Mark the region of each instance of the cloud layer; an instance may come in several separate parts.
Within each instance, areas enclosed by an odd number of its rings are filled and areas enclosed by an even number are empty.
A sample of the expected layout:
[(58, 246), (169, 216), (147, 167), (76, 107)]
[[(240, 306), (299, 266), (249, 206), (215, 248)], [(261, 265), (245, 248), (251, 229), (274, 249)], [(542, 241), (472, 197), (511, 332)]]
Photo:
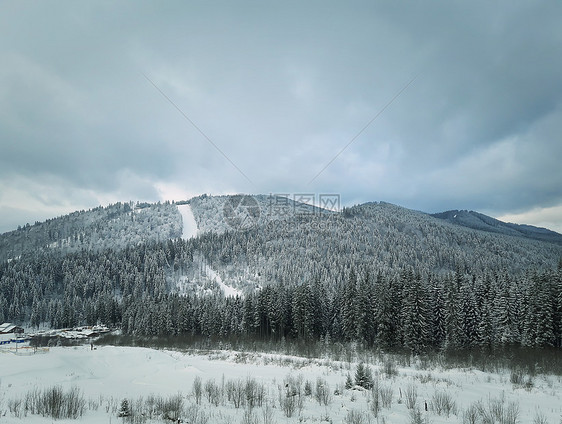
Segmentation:
[[(498, 216), (525, 216), (528, 211), (549, 210), (551, 228), (561, 230), (562, 180), (562, 106), (561, 3), (553, 1), (539, 4), (508, 1), (406, 3), (398, 2), (199, 2), (13, 2), (2, 5), (0, 16), (0, 232), (74, 210), (114, 201), (180, 199), (203, 193), (340, 193), (345, 204), (381, 199), (428, 212), (467, 208)], [(312, 180), (416, 74), (416, 80), (317, 177)], [(169, 99), (152, 86), (145, 74)], [(229, 158), (224, 159), (211, 142)]]

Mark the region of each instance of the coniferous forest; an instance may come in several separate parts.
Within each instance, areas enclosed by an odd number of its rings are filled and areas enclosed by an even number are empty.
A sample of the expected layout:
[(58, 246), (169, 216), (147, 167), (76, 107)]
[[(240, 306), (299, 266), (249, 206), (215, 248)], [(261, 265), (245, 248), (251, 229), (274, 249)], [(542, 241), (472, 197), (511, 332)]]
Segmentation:
[[(61, 225), (76, 243), (55, 247), (27, 249), (22, 245), (20, 256), (0, 263), (0, 321), (27, 323), (33, 328), (45, 323), (55, 328), (101, 323), (121, 328), (124, 334), (143, 336), (192, 336), (221, 339), (356, 342), (364, 346), (388, 350), (406, 349), (417, 354), (432, 349), (496, 348), (513, 346), (562, 348), (562, 270), (559, 245), (453, 227), (426, 215), (385, 204), (354, 207), (340, 214), (296, 216), (268, 221), (247, 230), (208, 231), (191, 240), (162, 236), (162, 231), (137, 232), (155, 222), (173, 236), (179, 235), (176, 205), (168, 203), (146, 208), (142, 213), (143, 226), (131, 207), (108, 207), (106, 211), (112, 226), (131, 239), (130, 225), (137, 229), (136, 243), (105, 235), (100, 249), (81, 246), (79, 232), (63, 218), (48, 223), (53, 232)], [(217, 198), (197, 198), (192, 205), (199, 227), (212, 226)], [(227, 297), (201, 269), (211, 266), (241, 294)], [(25, 240), (23, 232), (44, 234), (39, 224), (8, 236)], [(98, 235), (82, 230), (82, 239), (90, 243)], [(108, 226), (92, 223), (99, 233)], [(189, 289), (179, 289), (183, 280)], [(104, 208), (93, 211), (103, 216)]]

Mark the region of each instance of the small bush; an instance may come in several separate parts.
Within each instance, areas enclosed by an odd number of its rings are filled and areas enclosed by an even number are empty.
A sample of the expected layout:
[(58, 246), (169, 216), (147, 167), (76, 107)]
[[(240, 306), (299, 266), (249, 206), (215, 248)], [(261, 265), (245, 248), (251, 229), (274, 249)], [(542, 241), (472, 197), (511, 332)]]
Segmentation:
[(393, 395), (393, 390), (391, 386), (387, 386), (383, 385), (380, 388), (380, 394), (382, 407), (387, 408), (391, 408), (392, 401)]
[(510, 382), (515, 385), (523, 385), (524, 377), (524, 375), (521, 369), (517, 368), (511, 370), (510, 377)]
[(409, 423), (412, 424), (424, 424), (423, 421), (422, 414), (419, 408), (414, 408), (410, 410), (410, 419)]
[(369, 366), (361, 362), (358, 364), (355, 375), (355, 385), (362, 387), (369, 390), (372, 388), (373, 383), (373, 379), (372, 372)]
[(548, 422), (546, 418), (541, 412), (537, 411), (533, 420), (533, 424), (548, 424)]
[(238, 409), (245, 404), (246, 391), (245, 393), (245, 384), (240, 380), (235, 381), (229, 380), (225, 386), (226, 393), (228, 401), (232, 402), (237, 410)]
[(185, 414), (186, 420), (184, 421), (193, 424), (208, 424), (209, 418), (204, 411), (202, 411), (199, 405), (195, 404), (190, 406), (186, 409)]
[(221, 391), (217, 383), (213, 380), (207, 380), (204, 385), (204, 389), (207, 399), (209, 403), (215, 406), (219, 406), (221, 398)]
[(261, 407), (263, 403), (265, 396), (265, 386), (262, 384), (257, 382), (255, 379), (248, 377), (246, 381), (245, 386), (246, 405), (250, 408), (252, 408), (256, 406)]
[(456, 403), (452, 397), (448, 392), (444, 391), (436, 391), (433, 396), (432, 400), (430, 403), (431, 410), (438, 415), (445, 414), (448, 418), (451, 413), (456, 414), (457, 408)]
[(472, 404), (463, 412), (462, 419), (462, 423), (465, 424), (476, 424), (478, 423), (479, 411), (478, 404)]
[(262, 409), (262, 418), (263, 424), (275, 424), (274, 416), (274, 412), (273, 409), (269, 403), (266, 403), (264, 407)]
[[(519, 405), (515, 402), (511, 402), (505, 407), (505, 395), (503, 394), (498, 398), (489, 398), (487, 408), (481, 400), (475, 404), (474, 407), (480, 420), (478, 422), (485, 424), (493, 424), (496, 422), (503, 424), (515, 424), (518, 422), (519, 414)], [(472, 405), (469, 409), (471, 413), (470, 415), (466, 414), (467, 418), (466, 422), (470, 424), (476, 421), (467, 421), (473, 418)]]
[(408, 409), (414, 409), (416, 405), (417, 401), (417, 387), (412, 383), (407, 386), (407, 387), (405, 391), (405, 404)]
[(318, 377), (316, 382), (315, 389), (315, 397), (319, 404), (326, 406), (331, 402), (331, 395), (329, 386), (325, 379)]
[(350, 410), (347, 414), (344, 419), (344, 423), (347, 424), (367, 424), (370, 422), (369, 418), (364, 412), (356, 410)]
[(255, 414), (251, 408), (248, 408), (244, 410), (243, 418), (242, 416), (241, 424), (259, 424), (259, 419), (257, 415)]
[(353, 381), (350, 374), (348, 372), (346, 379), (345, 385), (345, 389), (349, 390), (350, 389), (353, 387)]
[(202, 391), (202, 381), (200, 377), (196, 376), (193, 382), (193, 393), (195, 397), (196, 401), (196, 405), (201, 403)]
[(130, 402), (126, 399), (123, 399), (121, 403), (121, 406), (118, 415), (118, 417), (129, 417), (131, 414), (131, 409), (129, 403)]
[(305, 383), (304, 390), (304, 395), (307, 396), (311, 396), (312, 394), (312, 385), (310, 381), (308, 379)]
[(180, 417), (183, 411), (183, 399), (181, 395), (177, 394), (170, 397), (164, 401), (163, 405), (162, 418), (173, 421), (177, 421)]
[(283, 390), (280, 387), (279, 394), (279, 403), (280, 407), (284, 414), (287, 418), (291, 418), (293, 415), (297, 406), (297, 395)]

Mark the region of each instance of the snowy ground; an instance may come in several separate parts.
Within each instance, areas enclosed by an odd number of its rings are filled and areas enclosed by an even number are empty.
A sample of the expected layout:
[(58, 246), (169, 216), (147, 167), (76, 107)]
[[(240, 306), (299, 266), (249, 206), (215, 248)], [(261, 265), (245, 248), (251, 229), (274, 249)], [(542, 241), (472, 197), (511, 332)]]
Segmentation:
[[(382, 423), (410, 423), (410, 412), (406, 405), (406, 392), (413, 387), (417, 390), (416, 401), (423, 419), (431, 423), (462, 423), (463, 412), (480, 400), (487, 410), (493, 404), (507, 410), (510, 404), (518, 408), (518, 423), (531, 423), (541, 413), (547, 423), (560, 424), (562, 411), (562, 382), (559, 376), (535, 376), (532, 389), (511, 385), (509, 372), (498, 374), (469, 370), (418, 369), (418, 367), (398, 368), (398, 376), (387, 377), (381, 364), (372, 364), (371, 369), (378, 378), (380, 387), (392, 390), (391, 407), (382, 408), (376, 419), (370, 410), (371, 392), (344, 388), (347, 373), (354, 375), (357, 364), (330, 360), (316, 360), (278, 355), (219, 351), (195, 354), (135, 347), (100, 346), (91, 351), (89, 345), (69, 348), (55, 347), (40, 354), (22, 356), (11, 353), (0, 353), (0, 423), (52, 423), (53, 419), (39, 415), (15, 417), (11, 408), (31, 390), (49, 388), (59, 384), (65, 391), (75, 386), (81, 390), (86, 401), (86, 413), (77, 421), (87, 423), (118, 423), (123, 421), (116, 416), (122, 401), (126, 397), (133, 404), (140, 404), (140, 399), (148, 400), (151, 394), (164, 397), (180, 395), (183, 401), (181, 417), (193, 423), (345, 423), (349, 422)], [(227, 399), (225, 387), (234, 382), (245, 382), (252, 378), (263, 387), (265, 395), (264, 402), (250, 411), (242, 406), (238, 409)], [(449, 393), (456, 405), (456, 415), (438, 415), (431, 407), (436, 393)], [(289, 387), (300, 386), (300, 402), (289, 418), (282, 406)], [(318, 403), (314, 395), (319, 378), (322, 387), (328, 387), (330, 396), (326, 405)], [(197, 376), (203, 381), (203, 396), (198, 406), (192, 389)], [(205, 393), (213, 380), (218, 390), (216, 400), (210, 400)], [(365, 421), (350, 421), (350, 411), (354, 411)], [(312, 386), (312, 395), (304, 395), (307, 380)], [(163, 422), (161, 418), (152, 418), (145, 422)], [(424, 412), (425, 401), (429, 406), (429, 412)], [(57, 422), (76, 422), (72, 420), (58, 420)], [(21, 416), (24, 406), (19, 406)]]
[(188, 204), (184, 204), (182, 205), (178, 205), (177, 207), (182, 217), (182, 238), (186, 240), (198, 236), (198, 227), (190, 205)]

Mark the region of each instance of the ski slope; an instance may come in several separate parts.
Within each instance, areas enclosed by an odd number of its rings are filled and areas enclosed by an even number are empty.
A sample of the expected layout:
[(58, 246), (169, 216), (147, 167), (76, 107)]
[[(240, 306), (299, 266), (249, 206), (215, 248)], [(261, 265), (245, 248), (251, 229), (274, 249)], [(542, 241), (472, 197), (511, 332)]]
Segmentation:
[(185, 240), (196, 237), (198, 234), (198, 227), (193, 213), (190, 204), (185, 204), (181, 205), (176, 205), (182, 217), (182, 238)]

